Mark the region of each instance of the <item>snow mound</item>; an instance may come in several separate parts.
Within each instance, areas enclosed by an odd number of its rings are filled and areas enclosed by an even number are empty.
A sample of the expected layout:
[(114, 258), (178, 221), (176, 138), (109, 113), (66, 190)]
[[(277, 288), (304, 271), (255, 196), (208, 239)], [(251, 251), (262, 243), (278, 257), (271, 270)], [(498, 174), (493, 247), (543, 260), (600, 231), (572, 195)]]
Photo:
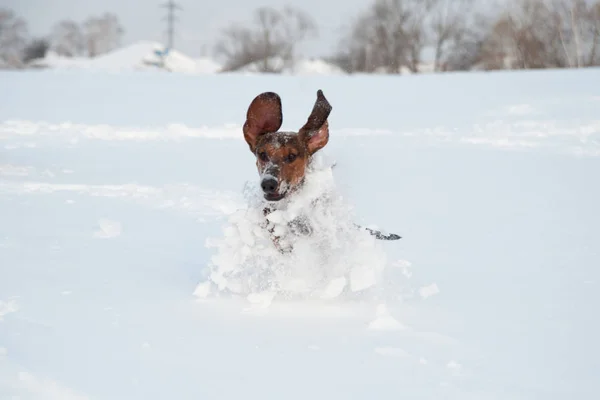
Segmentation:
[[(160, 43), (149, 41), (141, 41), (93, 58), (81, 57), (65, 57), (49, 50), (44, 58), (35, 60), (29, 63), (29, 67), (38, 68), (65, 69), (82, 69), (92, 71), (121, 72), (147, 70), (157, 70), (162, 69), (172, 72), (187, 74), (213, 74), (221, 72), (222, 66), (212, 58), (192, 58), (177, 50), (169, 50), (165, 55), (165, 47)], [(278, 56), (268, 60), (271, 68), (287, 75), (342, 75), (346, 73), (339, 67), (320, 59), (301, 59), (291, 65)], [(257, 61), (241, 68), (234, 72), (250, 74), (261, 73), (263, 61)]]
[[(272, 57), (266, 61), (272, 70), (279, 71), (283, 74), (288, 75), (342, 75), (346, 74), (342, 69), (332, 64), (320, 59), (304, 59), (296, 60), (293, 64), (279, 57)], [(260, 73), (263, 68), (264, 61), (258, 61), (248, 64), (233, 72), (251, 74)]]
[[(207, 247), (216, 247), (217, 252), (212, 258), (208, 270), (208, 280), (199, 284), (195, 292), (198, 297), (206, 297), (215, 292), (245, 296), (250, 303), (269, 304), (278, 295), (283, 298), (309, 298), (332, 299), (344, 294), (362, 294), (378, 288), (387, 260), (386, 255), (374, 237), (354, 224), (352, 210), (336, 192), (331, 168), (320, 159), (315, 159), (308, 172), (303, 190), (275, 203), (265, 201), (260, 191), (255, 185), (247, 184), (245, 192), (249, 207), (231, 214), (222, 238), (207, 240)], [(277, 245), (272, 242), (270, 231), (277, 237)], [(265, 206), (271, 210), (265, 217)]]
[(342, 69), (335, 65), (319, 59), (304, 59), (297, 62), (294, 67), (289, 70), (284, 72), (296, 75), (342, 75), (346, 73)]
[(66, 57), (62, 56), (51, 50), (49, 50), (44, 58), (36, 59), (32, 61), (28, 64), (29, 67), (38, 68), (70, 69), (85, 68), (90, 61), (90, 59), (81, 57)]
[(141, 41), (94, 58), (70, 58), (61, 56), (51, 51), (47, 54), (45, 58), (33, 61), (30, 65), (34, 67), (62, 69), (60, 68), (81, 69), (100, 71), (117, 72), (164, 69), (168, 71), (189, 74), (210, 74), (218, 72), (221, 67), (214, 61), (206, 58), (194, 59), (176, 50), (170, 50), (164, 56), (165, 47), (159, 43), (148, 41)]
[[(257, 73), (261, 73), (264, 66), (265, 60), (260, 60), (245, 65), (230, 72), (238, 73), (253, 74)], [(272, 57), (266, 60), (266, 61), (272, 71), (273, 70), (278, 71), (287, 69), (287, 63), (283, 58), (279, 57)]]
[(196, 64), (196, 72), (201, 73), (217, 73), (221, 71), (222, 67), (219, 63), (212, 59), (207, 57), (201, 58), (195, 58), (194, 60)]

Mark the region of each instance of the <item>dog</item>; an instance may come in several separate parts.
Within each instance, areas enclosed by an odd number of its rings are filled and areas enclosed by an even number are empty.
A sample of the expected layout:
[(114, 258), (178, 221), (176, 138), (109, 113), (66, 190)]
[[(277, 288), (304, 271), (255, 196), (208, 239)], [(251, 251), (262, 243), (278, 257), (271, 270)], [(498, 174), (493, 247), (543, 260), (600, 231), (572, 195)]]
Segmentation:
[[(250, 150), (256, 158), (256, 165), (260, 178), (260, 185), (265, 201), (272, 204), (280, 201), (302, 190), (305, 182), (306, 173), (311, 163), (313, 155), (326, 146), (329, 140), (329, 124), (328, 119), (332, 111), (332, 106), (324, 95), (323, 91), (319, 89), (313, 108), (306, 122), (297, 132), (291, 131), (279, 131), (283, 121), (282, 104), (280, 96), (274, 92), (264, 92), (255, 97), (249, 105), (243, 127), (243, 133)], [(309, 221), (299, 219), (290, 222), (289, 227), (295, 232), (302, 235), (310, 235), (312, 231)], [(394, 234), (386, 235), (381, 232), (365, 228), (371, 234), (381, 240), (397, 240), (401, 237)], [(275, 246), (279, 246), (279, 237), (271, 231), (271, 238)], [(265, 218), (273, 210), (267, 205), (264, 209)], [(282, 252), (286, 250), (279, 248)]]

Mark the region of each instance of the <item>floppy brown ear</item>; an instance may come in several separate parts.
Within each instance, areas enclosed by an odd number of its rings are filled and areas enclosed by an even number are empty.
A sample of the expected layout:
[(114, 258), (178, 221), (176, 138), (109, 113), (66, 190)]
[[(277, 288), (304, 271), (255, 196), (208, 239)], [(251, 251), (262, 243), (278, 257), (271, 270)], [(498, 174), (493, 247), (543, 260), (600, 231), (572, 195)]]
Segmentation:
[(282, 109), (281, 100), (278, 94), (271, 92), (264, 92), (256, 97), (251, 103), (248, 109), (245, 123), (243, 127), (244, 138), (249, 145), (252, 152), (254, 152), (258, 137), (264, 134), (278, 131), (282, 124)]
[(332, 107), (323, 94), (322, 90), (318, 90), (317, 95), (317, 99), (310, 115), (305, 125), (300, 129), (299, 133), (304, 136), (309, 152), (312, 155), (313, 154), (325, 146), (328, 142), (329, 136), (328, 117), (332, 110)]

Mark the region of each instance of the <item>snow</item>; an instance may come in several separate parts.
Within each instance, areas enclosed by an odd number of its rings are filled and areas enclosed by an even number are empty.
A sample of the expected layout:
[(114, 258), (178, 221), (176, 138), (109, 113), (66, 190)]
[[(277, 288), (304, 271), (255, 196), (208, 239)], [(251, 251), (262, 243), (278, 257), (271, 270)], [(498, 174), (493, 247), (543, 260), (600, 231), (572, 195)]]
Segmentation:
[(16, 302), (13, 300), (9, 301), (0, 301), (0, 322), (3, 321), (3, 317), (7, 314), (14, 312), (16, 312), (18, 308), (17, 307)]
[[(71, 58), (58, 55), (50, 50), (45, 58), (32, 61), (31, 66), (56, 69), (82, 69), (90, 71), (111, 72), (117, 72), (147, 70), (157, 70), (162, 58), (155, 52), (164, 52), (164, 46), (159, 43), (148, 41), (141, 41), (92, 58), (82, 57)], [(194, 59), (172, 48), (162, 61), (165, 69), (171, 72), (186, 74), (212, 74), (218, 72), (222, 67), (213, 60), (206, 58)]]
[[(208, 245), (217, 248), (216, 254), (211, 258), (208, 280), (215, 286), (213, 290), (245, 296), (249, 299), (268, 292), (270, 304), (273, 292), (292, 297), (306, 297), (331, 298), (343, 291), (347, 282), (350, 292), (362, 292), (381, 283), (381, 275), (386, 263), (385, 253), (376, 239), (365, 231), (356, 229), (353, 213), (336, 190), (330, 163), (324, 163), (317, 153), (306, 175), (306, 181), (301, 192), (288, 194), (285, 198), (276, 203), (265, 201), (258, 184), (246, 186), (246, 202), (249, 206), (232, 214), (223, 230), (223, 239), (213, 238)], [(202, 282), (196, 292), (204, 297), (207, 291), (206, 283)], [(278, 238), (276, 248), (268, 232), (272, 232)], [(265, 219), (264, 212), (265, 206), (271, 210)], [(271, 176), (262, 174), (261, 180)], [(310, 231), (310, 235), (303, 234)]]
[[(600, 167), (600, 132), (598, 70), (548, 71), (395, 76), (271, 76), (158, 74), (75, 70), (0, 71), (0, 329), (0, 398), (12, 399), (239, 399), (375, 398), (472, 399), (597, 399), (600, 364), (600, 328), (595, 311), (600, 303), (600, 211), (600, 187), (596, 184)], [(334, 256), (353, 255), (342, 263), (324, 262), (308, 250), (299, 252), (293, 275), (279, 275), (273, 264), (239, 262), (245, 257), (257, 256), (255, 246), (268, 244), (251, 222), (259, 174), (240, 130), (249, 103), (260, 91), (277, 90), (283, 101), (285, 130), (299, 130), (311, 110), (317, 89), (322, 89), (332, 105), (329, 143), (321, 152), (311, 180), (317, 196), (323, 189), (336, 195), (332, 214), (342, 227), (350, 221), (402, 235), (399, 241), (379, 242), (342, 230), (318, 237), (349, 239), (355, 246)], [(306, 204), (291, 201), (271, 222), (282, 225)], [(276, 279), (260, 280), (251, 267), (263, 266)], [(226, 290), (219, 290), (213, 279), (224, 275)], [(314, 215), (327, 228), (332, 220)], [(235, 279), (243, 271), (252, 281)], [(315, 245), (293, 241), (300, 249)]]
[[(215, 74), (221, 72), (223, 66), (209, 57), (193, 58), (175, 49), (170, 50), (163, 60), (156, 52), (162, 53), (166, 48), (162, 44), (150, 41), (141, 41), (119, 48), (108, 53), (93, 58), (83, 57), (65, 57), (49, 50), (44, 58), (34, 60), (27, 65), (33, 68), (47, 68), (60, 71), (65, 70), (79, 70), (115, 73), (137, 71), (155, 71), (161, 69), (158, 65), (164, 64), (164, 69), (170, 72), (186, 75), (194, 75)], [(346, 73), (337, 66), (320, 59), (298, 59), (293, 66), (285, 66), (285, 62), (279, 58), (268, 61), (275, 67), (282, 68), (282, 73), (288, 75), (342, 75)], [(258, 63), (252, 63), (240, 69), (237, 73), (254, 74), (260, 70)]]
[[(345, 73), (342, 69), (332, 64), (320, 59), (298, 59), (291, 65), (282, 58), (280, 57), (273, 57), (268, 60), (268, 65), (274, 70), (281, 71), (282, 74), (287, 75), (299, 76), (332, 75), (344, 75)], [(263, 61), (256, 61), (258, 62), (251, 63), (242, 67), (234, 72), (237, 74), (244, 74), (248, 75), (261, 73)]]
[(433, 284), (422, 287), (419, 289), (419, 293), (423, 298), (427, 298), (439, 293), (439, 289), (437, 285), (438, 284), (433, 283)]
[(319, 59), (301, 59), (295, 63), (294, 67), (284, 72), (285, 73), (293, 75), (342, 75), (346, 73), (343, 70), (335, 65)]

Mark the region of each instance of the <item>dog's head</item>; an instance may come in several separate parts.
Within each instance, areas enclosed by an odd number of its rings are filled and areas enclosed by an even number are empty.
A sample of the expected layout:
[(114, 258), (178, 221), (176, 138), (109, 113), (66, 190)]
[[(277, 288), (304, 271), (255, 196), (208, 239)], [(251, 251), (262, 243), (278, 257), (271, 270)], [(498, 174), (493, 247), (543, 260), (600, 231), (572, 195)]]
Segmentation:
[(281, 99), (278, 94), (271, 92), (266, 92), (259, 95), (251, 102), (243, 129), (244, 137), (257, 160), (256, 164), (261, 178), (261, 185), (266, 201), (279, 201), (299, 187), (303, 181), (311, 156), (326, 145), (329, 138), (328, 117), (332, 108), (320, 89), (317, 93), (317, 99), (305, 125), (297, 132), (279, 132), (283, 119)]

